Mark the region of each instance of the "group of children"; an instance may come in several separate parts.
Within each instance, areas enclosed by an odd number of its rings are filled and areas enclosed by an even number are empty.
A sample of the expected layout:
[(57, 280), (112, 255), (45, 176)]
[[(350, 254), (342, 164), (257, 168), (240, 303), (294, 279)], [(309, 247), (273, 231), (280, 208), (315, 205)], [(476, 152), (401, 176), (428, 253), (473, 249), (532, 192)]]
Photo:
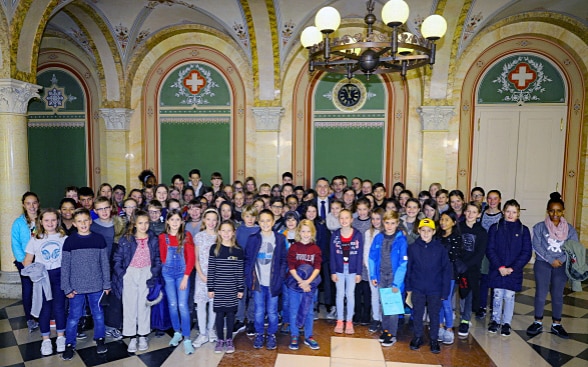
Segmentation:
[[(95, 202), (87, 187), (77, 191), (78, 203), (74, 197), (62, 199), (59, 210), (39, 208), (39, 198), (29, 191), (22, 196), (24, 214), (13, 225), (13, 250), (23, 283), (23, 303), (31, 332), (38, 318), (43, 339), (41, 350), (43, 355), (53, 354), (49, 322), (55, 320), (57, 335), (56, 348), (64, 360), (72, 359), (79, 334), (78, 323), (88, 306), (92, 314), (97, 353), (106, 353), (105, 336), (115, 337), (121, 328), (130, 353), (149, 349), (148, 337), (153, 329), (151, 293), (161, 294), (173, 333), (169, 345), (182, 345), (186, 355), (208, 342), (216, 342), (215, 353), (234, 353), (233, 334), (242, 330), (246, 319), (254, 348), (276, 349), (278, 328), (290, 335), (289, 349), (298, 350), (302, 342), (312, 349), (320, 349), (312, 329), (320, 299), (327, 307), (328, 318), (336, 318), (334, 334), (354, 334), (354, 324), (369, 325), (369, 332), (382, 331), (379, 340), (385, 348), (397, 342), (399, 318), (409, 311), (415, 332), (409, 347), (415, 351), (425, 343), (423, 322), (428, 317), (430, 352), (440, 353), (440, 343), (451, 344), (454, 339), (454, 294), (459, 293), (460, 321), (457, 334), (467, 337), (472, 313), (484, 318), (488, 288), (493, 288), (492, 315), (488, 331), (508, 336), (514, 309), (514, 294), (521, 290), (523, 268), (532, 255), (530, 232), (519, 220), (520, 206), (514, 199), (506, 202), (501, 212), (499, 191), (488, 192), (488, 203), (475, 199), (481, 188), (472, 189), (472, 201), (466, 203), (462, 191), (447, 192), (435, 184), (420, 200), (402, 186), (386, 199), (385, 185), (355, 178), (347, 190), (342, 176), (317, 180), (316, 189), (300, 192), (287, 181), (276, 195), (261, 194), (236, 205), (235, 201), (241, 193), (236, 184), (226, 191), (220, 182), (215, 195), (207, 198), (208, 188), (202, 188), (199, 171), (192, 170), (190, 189), (206, 193), (198, 197), (168, 198), (169, 192), (187, 193), (176, 174), (171, 191), (164, 185), (155, 186), (151, 197), (129, 195), (126, 199), (108, 185), (103, 185)], [(562, 266), (566, 260), (554, 245), (578, 237), (573, 227), (565, 222), (561, 197), (549, 201), (546, 222), (538, 224), (533, 244), (541, 262), (535, 269), (540, 296), (536, 303), (536, 321), (528, 328), (529, 335), (542, 332), (543, 306), (550, 282), (556, 282), (552, 333), (568, 337), (561, 324), (561, 305), (557, 291), (563, 296)], [(192, 303), (196, 304), (199, 335), (191, 341)], [(154, 175), (141, 173), (143, 184), (154, 183)], [(50, 287), (32, 286), (46, 278)], [(241, 188), (258, 189), (248, 180)]]

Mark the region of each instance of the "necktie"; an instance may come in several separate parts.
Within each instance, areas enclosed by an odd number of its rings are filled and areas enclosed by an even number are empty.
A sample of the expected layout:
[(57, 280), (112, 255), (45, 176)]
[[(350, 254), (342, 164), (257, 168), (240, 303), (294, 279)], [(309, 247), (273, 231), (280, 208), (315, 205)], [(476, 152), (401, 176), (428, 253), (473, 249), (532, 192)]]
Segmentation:
[(320, 211), (320, 216), (324, 219), (326, 219), (326, 208), (325, 201), (323, 200), (321, 200)]

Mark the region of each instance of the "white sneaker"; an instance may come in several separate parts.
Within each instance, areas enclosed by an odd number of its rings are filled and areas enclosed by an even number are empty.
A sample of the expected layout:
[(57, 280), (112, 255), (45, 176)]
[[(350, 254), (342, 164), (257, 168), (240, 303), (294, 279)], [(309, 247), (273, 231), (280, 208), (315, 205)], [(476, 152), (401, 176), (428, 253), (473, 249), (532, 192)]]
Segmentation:
[(454, 343), (454, 332), (449, 330), (445, 330), (443, 337), (443, 341), (442, 339), (443, 344), (449, 345)]
[(56, 340), (56, 348), (58, 353), (61, 353), (65, 351), (66, 343), (66, 338), (63, 336), (58, 336)]
[(44, 339), (41, 346), (41, 354), (44, 356), (48, 356), (53, 354), (53, 350), (51, 340), (49, 339)]
[(192, 342), (192, 344), (194, 348), (198, 348), (202, 346), (204, 344), (208, 342), (209, 342), (209, 337), (205, 335), (201, 334)]
[(213, 329), (212, 328), (209, 332), (208, 341), (212, 343), (212, 342), (216, 342), (218, 339), (216, 331)]
[(438, 341), (441, 342), (443, 341), (444, 335), (446, 330), (442, 327), (439, 327), (438, 337)]
[(128, 346), (127, 351), (127, 352), (132, 353), (138, 352), (137, 351), (137, 338), (131, 338), (131, 339)]
[(148, 341), (147, 337), (145, 337), (141, 336), (140, 338), (139, 336), (138, 347), (139, 351), (144, 351), (148, 349), (149, 348)]

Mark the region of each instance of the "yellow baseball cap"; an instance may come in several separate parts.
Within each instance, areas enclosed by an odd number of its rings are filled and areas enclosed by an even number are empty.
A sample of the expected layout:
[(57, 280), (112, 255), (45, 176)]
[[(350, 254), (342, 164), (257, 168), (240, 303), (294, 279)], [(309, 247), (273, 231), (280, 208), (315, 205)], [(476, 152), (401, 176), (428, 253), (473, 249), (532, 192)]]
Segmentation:
[(435, 223), (432, 219), (426, 218), (421, 220), (420, 220), (418, 228), (420, 229), (422, 227), (428, 227), (434, 230), (436, 229), (435, 224)]

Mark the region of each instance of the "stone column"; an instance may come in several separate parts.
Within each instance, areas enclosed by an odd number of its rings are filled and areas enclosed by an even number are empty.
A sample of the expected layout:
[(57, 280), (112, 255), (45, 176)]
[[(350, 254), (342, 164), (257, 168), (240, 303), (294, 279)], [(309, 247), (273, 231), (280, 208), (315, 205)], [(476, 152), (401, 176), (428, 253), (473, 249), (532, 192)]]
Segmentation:
[(252, 111), (255, 117), (256, 123), (256, 143), (254, 148), (257, 168), (256, 173), (256, 179), (258, 185), (265, 182), (272, 184), (272, 183), (281, 182), (281, 170), (279, 165), (280, 149), (280, 120), (284, 113), (284, 107), (253, 107)]
[(129, 149), (129, 137), (130, 123), (133, 110), (125, 108), (102, 108), (99, 113), (105, 122), (106, 130), (105, 169), (102, 176), (104, 181), (109, 183), (113, 186), (117, 184), (121, 184), (125, 186), (128, 193), (130, 186), (130, 161), (134, 158)]
[(448, 171), (447, 164), (448, 160), (447, 153), (452, 150), (450, 146), (458, 142), (449, 142), (448, 137), (449, 122), (454, 113), (454, 106), (422, 106), (417, 109), (421, 118), (423, 137), (422, 168), (421, 180), (423, 189), (427, 189), (428, 185), (434, 182), (440, 182), (443, 186), (447, 186), (447, 175)]
[(38, 90), (43, 87), (14, 79), (0, 79), (0, 231), (0, 298), (20, 298), (20, 278), (13, 263), (14, 259), (11, 248), (11, 229), (13, 221), (22, 213), (22, 207), (21, 200), (22, 194), (30, 189), (29, 182), (28, 144), (27, 131), (27, 111), (29, 101), (33, 98), (39, 98)]

